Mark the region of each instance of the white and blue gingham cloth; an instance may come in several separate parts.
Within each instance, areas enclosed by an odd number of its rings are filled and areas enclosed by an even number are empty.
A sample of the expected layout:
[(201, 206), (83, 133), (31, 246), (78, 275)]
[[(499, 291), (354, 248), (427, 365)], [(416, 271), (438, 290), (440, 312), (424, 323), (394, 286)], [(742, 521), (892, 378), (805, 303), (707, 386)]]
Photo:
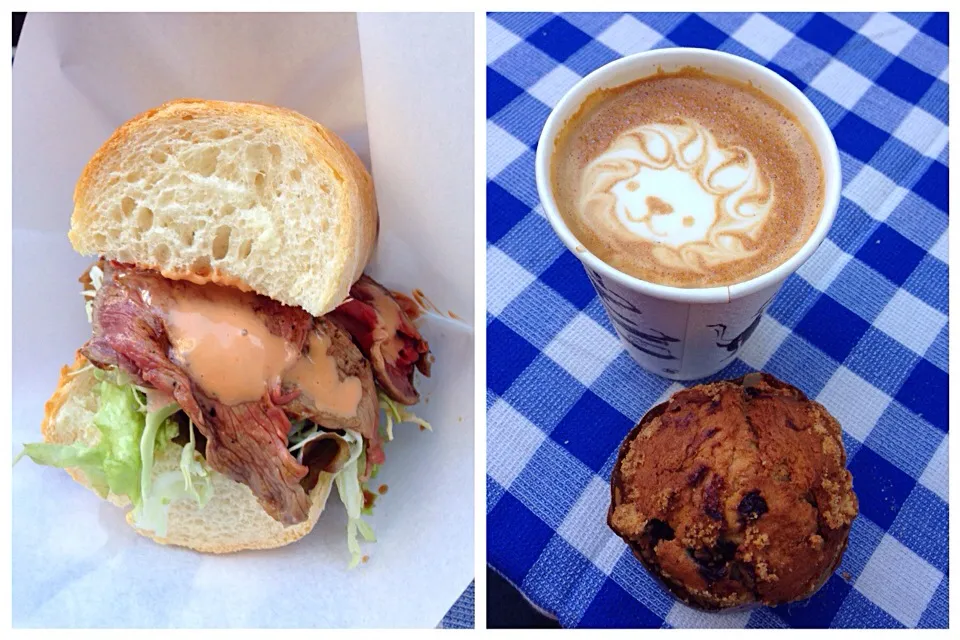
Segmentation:
[(451, 629), (461, 629), (474, 628), (475, 624), (475, 586), (472, 581), (471, 583), (446, 614), (438, 626), (438, 628)]
[[(555, 614), (563, 626), (910, 627), (946, 627), (948, 618), (947, 398), (948, 394), (947, 141), (947, 14), (661, 14), (492, 14), (488, 16), (487, 129), (488, 561), (539, 607)], [(623, 55), (666, 46), (708, 47), (743, 56), (773, 69), (800, 88), (822, 112), (839, 145), (844, 185), (836, 221), (820, 249), (783, 287), (737, 360), (718, 379), (762, 369), (794, 384), (826, 406), (844, 426), (844, 440), (860, 508), (842, 564), (817, 595), (800, 604), (733, 614), (706, 614), (685, 607), (666, 595), (607, 527), (608, 480), (620, 440), (648, 409), (681, 386), (643, 371), (624, 353), (578, 260), (558, 241), (539, 205), (534, 176), (534, 154), (540, 131), (553, 105), (580, 77)]]

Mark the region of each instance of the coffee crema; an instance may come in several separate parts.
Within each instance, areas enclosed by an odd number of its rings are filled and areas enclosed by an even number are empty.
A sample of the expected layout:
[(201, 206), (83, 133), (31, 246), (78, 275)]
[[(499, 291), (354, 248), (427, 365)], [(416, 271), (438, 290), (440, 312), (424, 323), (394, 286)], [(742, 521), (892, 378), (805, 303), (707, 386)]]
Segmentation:
[(823, 167), (808, 133), (787, 109), (749, 84), (711, 75), (693, 67), (670, 73), (663, 72), (619, 87), (600, 90), (590, 95), (563, 128), (555, 143), (551, 181), (558, 209), (578, 241), (598, 257), (620, 271), (650, 282), (687, 288), (728, 285), (747, 280), (773, 269), (799, 250), (812, 233), (820, 217), (824, 196)]

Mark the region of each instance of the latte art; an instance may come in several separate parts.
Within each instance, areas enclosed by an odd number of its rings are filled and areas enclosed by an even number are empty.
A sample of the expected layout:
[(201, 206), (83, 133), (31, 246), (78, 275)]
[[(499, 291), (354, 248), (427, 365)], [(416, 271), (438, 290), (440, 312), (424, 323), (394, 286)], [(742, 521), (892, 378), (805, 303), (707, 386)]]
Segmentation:
[(823, 169), (815, 146), (806, 131), (789, 111), (754, 86), (685, 67), (673, 73), (659, 72), (624, 85), (595, 91), (565, 123), (555, 139), (551, 165), (551, 187), (559, 213), (579, 243), (592, 254), (615, 269), (642, 280), (668, 286), (697, 288), (732, 285), (768, 272), (794, 254), (811, 235), (820, 215), (824, 195)]
[(753, 155), (741, 146), (721, 147), (710, 132), (692, 120), (682, 120), (671, 124), (658, 123), (644, 125), (621, 132), (607, 150), (588, 164), (582, 175), (580, 208), (586, 224), (606, 226), (609, 233), (630, 235), (634, 239), (654, 244), (651, 255), (663, 265), (675, 269), (699, 272), (706, 268), (747, 258), (757, 253), (751, 248), (774, 205), (774, 188), (761, 172)]

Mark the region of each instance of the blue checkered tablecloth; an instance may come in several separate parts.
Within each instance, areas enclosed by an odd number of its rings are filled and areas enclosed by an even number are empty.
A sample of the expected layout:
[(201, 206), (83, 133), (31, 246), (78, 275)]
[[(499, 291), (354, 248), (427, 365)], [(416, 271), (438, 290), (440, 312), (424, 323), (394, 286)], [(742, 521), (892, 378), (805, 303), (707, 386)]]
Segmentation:
[[(948, 429), (947, 100), (948, 23), (946, 14), (492, 14), (487, 17), (487, 129), (488, 561), (538, 607), (555, 614), (563, 626), (946, 627), (948, 618), (947, 433)], [(816, 255), (785, 283), (738, 360), (717, 377), (732, 377), (760, 368), (794, 384), (825, 405), (841, 422), (860, 509), (842, 565), (812, 600), (788, 606), (722, 615), (697, 612), (670, 599), (605, 525), (609, 476), (620, 439), (649, 408), (681, 386), (642, 371), (623, 351), (578, 260), (557, 240), (539, 205), (534, 178), (534, 153), (540, 131), (553, 105), (581, 76), (623, 55), (666, 46), (697, 46), (731, 52), (768, 66), (798, 86), (822, 112), (840, 147), (844, 187), (836, 223)]]
[(467, 629), (475, 627), (475, 585), (472, 581), (471, 583), (446, 614), (438, 626), (438, 628), (449, 629)]

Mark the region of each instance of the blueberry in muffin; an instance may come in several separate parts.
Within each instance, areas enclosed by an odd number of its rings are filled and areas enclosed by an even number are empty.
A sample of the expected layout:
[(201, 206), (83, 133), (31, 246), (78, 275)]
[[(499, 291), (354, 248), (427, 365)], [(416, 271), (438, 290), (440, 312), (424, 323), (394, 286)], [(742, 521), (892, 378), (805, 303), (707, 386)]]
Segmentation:
[(628, 545), (647, 570), (683, 602), (709, 611), (760, 604), (773, 606), (813, 596), (839, 565), (858, 506), (837, 421), (818, 403), (810, 400), (798, 389), (765, 373), (752, 373), (734, 380), (716, 382), (685, 389), (649, 411), (622, 443), (611, 479), (611, 502), (607, 523)]

